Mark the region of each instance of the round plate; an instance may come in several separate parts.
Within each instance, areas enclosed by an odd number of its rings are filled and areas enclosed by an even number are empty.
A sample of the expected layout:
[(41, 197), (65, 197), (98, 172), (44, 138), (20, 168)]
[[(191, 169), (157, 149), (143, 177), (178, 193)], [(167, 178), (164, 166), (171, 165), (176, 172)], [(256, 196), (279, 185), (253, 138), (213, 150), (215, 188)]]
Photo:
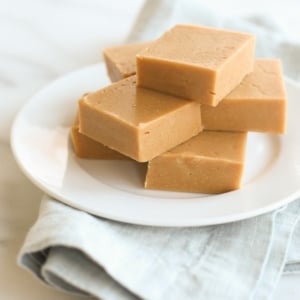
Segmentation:
[(101, 217), (137, 224), (160, 226), (198, 226), (224, 223), (244, 219), (267, 212), (286, 204), (300, 195), (300, 136), (298, 130), (298, 117), (300, 113), (300, 89), (290, 82), (286, 82), (288, 94), (288, 120), (287, 133), (282, 136), (256, 133), (249, 133), (248, 138), (245, 170), (242, 189), (218, 195), (195, 194), (144, 190), (143, 185), (145, 164), (137, 164), (131, 161), (103, 161), (79, 159), (74, 154), (69, 142), (69, 131), (77, 110), (77, 101), (82, 94), (99, 89), (109, 83), (104, 64), (99, 64), (78, 71), (57, 80), (35, 95), (23, 108), (16, 117), (12, 132), (11, 143), (16, 160), (23, 171), (35, 184), (48, 194), (69, 205)]

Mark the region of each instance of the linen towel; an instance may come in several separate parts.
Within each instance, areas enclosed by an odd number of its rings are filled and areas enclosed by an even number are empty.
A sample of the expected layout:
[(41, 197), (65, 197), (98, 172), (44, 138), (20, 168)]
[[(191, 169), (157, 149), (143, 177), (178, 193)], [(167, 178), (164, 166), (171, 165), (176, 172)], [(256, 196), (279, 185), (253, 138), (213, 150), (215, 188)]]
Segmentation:
[[(300, 227), (299, 223), (300, 209), (300, 199), (273, 212), (238, 222), (213, 226), (189, 228), (168, 228), (139, 226), (120, 223), (96, 217), (67, 206), (46, 195), (42, 201), (39, 217), (27, 236), (18, 258), (19, 263), (44, 282), (67, 292), (90, 295), (102, 299), (256, 299), (268, 299), (272, 297), (282, 272), (299, 272), (300, 268)], [(272, 20), (255, 16), (247, 20), (225, 18), (211, 11), (196, 1), (146, 1), (127, 41), (149, 40), (158, 36), (165, 30), (175, 23), (196, 23), (247, 31), (257, 34), (257, 55), (282, 58), (286, 75), (296, 80), (300, 79), (300, 65), (295, 62), (300, 61), (300, 46), (296, 42), (288, 40)]]
[[(44, 281), (55, 287), (74, 293), (85, 293), (103, 299), (134, 299), (138, 297), (145, 299), (269, 299), (275, 289), (285, 264), (288, 260), (288, 250), (295, 227), (298, 223), (300, 212), (300, 201), (296, 201), (272, 213), (238, 222), (207, 227), (179, 228), (148, 227), (124, 224), (95, 217), (67, 206), (45, 195), (42, 203), (39, 218), (28, 234), (18, 262)], [(293, 271), (299, 271), (299, 266), (295, 265)]]

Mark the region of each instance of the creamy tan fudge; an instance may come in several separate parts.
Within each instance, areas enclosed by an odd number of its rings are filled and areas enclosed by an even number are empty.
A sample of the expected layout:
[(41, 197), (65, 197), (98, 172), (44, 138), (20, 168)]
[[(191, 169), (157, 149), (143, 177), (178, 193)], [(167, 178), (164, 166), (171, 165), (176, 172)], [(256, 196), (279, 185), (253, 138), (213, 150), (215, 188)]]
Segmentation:
[(71, 128), (71, 139), (74, 151), (77, 156), (81, 158), (90, 159), (114, 160), (121, 159), (129, 159), (128, 157), (121, 154), (88, 137), (83, 134), (79, 132), (79, 119), (77, 115)]
[(177, 25), (167, 32), (161, 37), (137, 55), (137, 86), (148, 88), (194, 100), (206, 105), (215, 106), (230, 92), (241, 82), (245, 75), (251, 72), (253, 68), (255, 40), (253, 35), (225, 30), (199, 26), (189, 25)]
[(228, 132), (204, 131), (186, 142), (155, 158), (148, 163), (148, 168), (145, 183), (145, 187), (149, 189), (168, 190), (186, 192), (195, 192), (213, 194), (226, 192), (240, 188), (243, 170), (246, 145), (247, 133), (237, 132)]
[(144, 43), (126, 44), (128, 45), (117, 46), (109, 48), (104, 49), (103, 54), (108, 74), (108, 75), (113, 82), (117, 81), (135, 74), (136, 72), (136, 54), (142, 50), (150, 45), (150, 42), (142, 42)]
[(237, 131), (252, 131), (276, 133), (284, 133), (286, 126), (286, 94), (280, 61), (273, 59), (256, 59), (254, 67), (254, 71), (246, 77), (238, 87), (233, 91), (216, 107), (211, 107), (203, 105), (201, 108), (202, 120), (205, 129), (212, 130)]
[(196, 135), (202, 130), (200, 104), (196, 102), (182, 99), (171, 95), (159, 93), (152, 90), (136, 87), (136, 76), (132, 76), (115, 83), (94, 93), (90, 93), (82, 98), (79, 103), (80, 132), (101, 143), (110, 148), (115, 150), (140, 162), (148, 161), (155, 157)]

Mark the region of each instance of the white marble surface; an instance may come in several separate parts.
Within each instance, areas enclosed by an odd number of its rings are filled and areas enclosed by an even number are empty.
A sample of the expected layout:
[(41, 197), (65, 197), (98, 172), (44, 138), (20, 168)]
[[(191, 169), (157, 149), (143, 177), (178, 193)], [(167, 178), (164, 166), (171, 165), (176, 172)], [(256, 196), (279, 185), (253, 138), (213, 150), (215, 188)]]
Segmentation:
[[(30, 275), (16, 265), (16, 257), (25, 235), (37, 216), (39, 204), (42, 193), (29, 182), (20, 171), (14, 161), (8, 144), (9, 132), (13, 117), (22, 104), (40, 88), (55, 78), (70, 71), (100, 61), (102, 48), (110, 45), (122, 43), (128, 34), (138, 11), (142, 4), (143, 0), (111, 1), (99, 0), (63, 0), (59, 1), (41, 0), (0, 0), (0, 94), (1, 98), (0, 105), (0, 221), (0, 299), (82, 299), (46, 287)], [(228, 0), (226, 7), (223, 0), (212, 0), (209, 5), (214, 8), (224, 4), (224, 14), (231, 15), (248, 15), (259, 10), (262, 14), (267, 12), (275, 17), (282, 16), (279, 20), (288, 37), (299, 37), (300, 23), (297, 19), (300, 6), (299, 0), (279, 1), (275, 3), (269, 0), (259, 1), (261, 6), (257, 6), (258, 1), (246, 1), (240, 8), (238, 0)], [(274, 299), (298, 299), (300, 294), (300, 276), (283, 276)]]

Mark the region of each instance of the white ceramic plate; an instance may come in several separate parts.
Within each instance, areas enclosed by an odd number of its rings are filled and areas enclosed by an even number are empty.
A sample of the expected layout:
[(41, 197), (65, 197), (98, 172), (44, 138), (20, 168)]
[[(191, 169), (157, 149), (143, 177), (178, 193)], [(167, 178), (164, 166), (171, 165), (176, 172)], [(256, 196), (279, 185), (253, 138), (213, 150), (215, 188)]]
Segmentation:
[(223, 223), (239, 220), (265, 213), (288, 203), (300, 195), (300, 137), (299, 133), (300, 99), (300, 89), (287, 81), (288, 99), (288, 132), (282, 136), (266, 134), (250, 133), (248, 137), (247, 156), (243, 185), (240, 190), (218, 195), (213, 195), (152, 191), (143, 189), (143, 178), (144, 169), (129, 161), (102, 161), (78, 159), (74, 154), (69, 142), (69, 131), (77, 109), (77, 100), (83, 93), (96, 90), (109, 83), (104, 65), (100, 64), (80, 70), (57, 80), (34, 96), (19, 113), (13, 126), (11, 142), (15, 157), (22, 170), (34, 183), (47, 193), (65, 203), (101, 217), (130, 223), (160, 226), (198, 226)]

